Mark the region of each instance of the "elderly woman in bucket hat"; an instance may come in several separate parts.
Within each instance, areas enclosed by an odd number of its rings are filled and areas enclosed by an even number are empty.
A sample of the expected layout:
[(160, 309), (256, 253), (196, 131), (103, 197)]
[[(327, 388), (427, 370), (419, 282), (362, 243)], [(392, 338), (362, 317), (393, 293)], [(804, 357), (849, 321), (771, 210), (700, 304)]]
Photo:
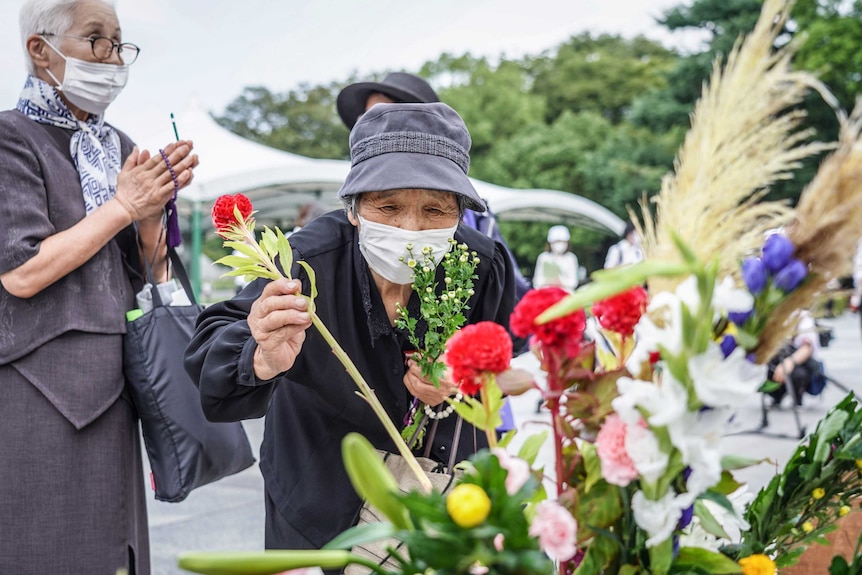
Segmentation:
[[(409, 269), (398, 261), (410, 241), (438, 247), (440, 258), (452, 237), (477, 252), (480, 258), (467, 323), (491, 320), (507, 325), (514, 303), (513, 271), (501, 245), (459, 222), (464, 209), (484, 210), (484, 205), (468, 179), (470, 136), (459, 114), (444, 104), (378, 104), (360, 118), (350, 135), (352, 168), (340, 192), (346, 210), (321, 216), (290, 237), (295, 260), (305, 260), (315, 270), (318, 290), (316, 311), (375, 390), (392, 420), (401, 423), (414, 397), (430, 405), (439, 405), (453, 388), (446, 381), (438, 388), (423, 379), (416, 364), (404, 360), (411, 348), (406, 335), (395, 327), (397, 305), (418, 310), (418, 297), (412, 291)], [(309, 292), (308, 277), (295, 265), (293, 280), (257, 280), (230, 301), (211, 306), (203, 313), (186, 356), (186, 368), (199, 383), (204, 410), (211, 419), (225, 421), (267, 416), (260, 465), (265, 480), (266, 548), (319, 548), (357, 520), (361, 501), (352, 488), (341, 461), (340, 442), (349, 431), (361, 432), (380, 449), (394, 449), (378, 419), (355, 392), (355, 385), (317, 331), (311, 329), (305, 301), (297, 294)], [(431, 456), (448, 463), (455, 436), (456, 416), (441, 420), (431, 446)], [(484, 446), (483, 435), (465, 423), (460, 428), (457, 457), (461, 460)]]

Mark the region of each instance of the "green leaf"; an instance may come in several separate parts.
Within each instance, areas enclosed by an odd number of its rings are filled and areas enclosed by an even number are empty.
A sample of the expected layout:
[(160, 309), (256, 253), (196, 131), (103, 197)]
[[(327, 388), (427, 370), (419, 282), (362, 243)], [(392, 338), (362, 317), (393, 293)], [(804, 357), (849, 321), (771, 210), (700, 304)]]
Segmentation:
[(674, 566), (689, 566), (696, 567), (715, 575), (740, 574), (742, 570), (738, 563), (723, 554), (702, 548), (692, 547), (680, 547), (676, 560), (674, 562)]
[(228, 241), (224, 242), (224, 246), (230, 248), (239, 252), (250, 258), (256, 262), (260, 262), (260, 254), (251, 246), (243, 241)]
[(664, 575), (668, 573), (673, 559), (673, 546), (672, 537), (669, 538), (655, 546), (649, 548), (650, 566), (650, 571), (652, 575)]
[(380, 540), (394, 537), (397, 531), (391, 523), (385, 522), (377, 522), (358, 525), (344, 531), (338, 535), (322, 548), (328, 550), (340, 549), (349, 550), (356, 545), (362, 545)]
[(276, 235), (269, 227), (265, 226), (259, 243), (270, 259), (274, 258), (278, 253), (278, 241)]
[(318, 566), (325, 569), (335, 569), (344, 567), (359, 557), (342, 550), (269, 550), (267, 551), (220, 552), (194, 552), (181, 555), (178, 560), (178, 567), (188, 571), (209, 575), (269, 575), (281, 573), (288, 570)]
[(702, 500), (695, 501), (694, 514), (700, 519), (701, 527), (708, 533), (717, 537), (725, 539), (730, 539), (730, 537), (723, 528)]
[(593, 485), (602, 480), (601, 467), (601, 461), (597, 455), (594, 443), (583, 442), (580, 447), (580, 452), (583, 458), (587, 474), (584, 484), (584, 488), (585, 492), (589, 492)]
[(277, 247), (279, 262), (283, 271), (288, 278), (290, 279), (293, 260), (293, 250), (287, 238), (277, 226), (275, 230), (277, 238)]
[(821, 421), (816, 430), (816, 443), (813, 460), (816, 463), (824, 463), (828, 458), (831, 452), (832, 443), (834, 439), (843, 428), (845, 423), (849, 417), (848, 412), (837, 410), (830, 413)]
[(532, 466), (534, 463), (542, 447), (545, 443), (550, 432), (546, 430), (542, 432), (531, 435), (526, 439), (524, 441), (519, 449), (517, 456), (526, 461)]
[(305, 271), (308, 276), (310, 284), (311, 293), (310, 297), (313, 302), (316, 298), (318, 294), (316, 283), (316, 275), (313, 269), (307, 262), (303, 261), (299, 261), (298, 263)]

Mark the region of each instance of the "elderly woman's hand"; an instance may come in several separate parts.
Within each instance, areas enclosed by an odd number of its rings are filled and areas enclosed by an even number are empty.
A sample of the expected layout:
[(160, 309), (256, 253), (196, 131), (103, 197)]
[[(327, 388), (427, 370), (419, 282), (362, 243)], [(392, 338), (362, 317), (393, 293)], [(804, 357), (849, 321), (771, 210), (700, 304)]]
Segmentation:
[(436, 406), (443, 402), (446, 398), (453, 394), (457, 391), (457, 387), (445, 376), (441, 379), (440, 386), (436, 388), (433, 383), (423, 378), (420, 367), (417, 362), (412, 359), (408, 359), (407, 363), (408, 369), (404, 376), (403, 381), (409, 392), (415, 397), (424, 403), (430, 406)]
[[(152, 155), (147, 151), (139, 152), (136, 147), (124, 164), (118, 178), (115, 198), (126, 210), (134, 221), (161, 217), (163, 209), (174, 193), (174, 182), (169, 168), (161, 154)], [(198, 164), (198, 156), (192, 153), (193, 145), (189, 140), (168, 144), (163, 150), (176, 176), (178, 189), (186, 187), (193, 180), (193, 170)]]
[(300, 295), (301, 283), (297, 280), (280, 279), (267, 284), (261, 295), (253, 304), (247, 320), (253, 337), (257, 344), (254, 356), (254, 372), (257, 379), (268, 380), (290, 369), (300, 352), (305, 339), (305, 330), (312, 325), (306, 299)]

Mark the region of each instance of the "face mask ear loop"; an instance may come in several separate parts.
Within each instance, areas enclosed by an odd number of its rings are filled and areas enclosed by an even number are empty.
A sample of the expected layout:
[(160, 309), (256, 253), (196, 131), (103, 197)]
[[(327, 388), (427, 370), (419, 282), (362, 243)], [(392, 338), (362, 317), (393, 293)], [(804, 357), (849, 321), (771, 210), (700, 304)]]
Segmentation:
[[(61, 52), (49, 41), (43, 35), (38, 36), (53, 50), (67, 63), (67, 57)], [(48, 74), (50, 78), (54, 80), (56, 83), (55, 89), (62, 91), (63, 89), (62, 84), (50, 70), (49, 68), (45, 68), (46, 73)]]

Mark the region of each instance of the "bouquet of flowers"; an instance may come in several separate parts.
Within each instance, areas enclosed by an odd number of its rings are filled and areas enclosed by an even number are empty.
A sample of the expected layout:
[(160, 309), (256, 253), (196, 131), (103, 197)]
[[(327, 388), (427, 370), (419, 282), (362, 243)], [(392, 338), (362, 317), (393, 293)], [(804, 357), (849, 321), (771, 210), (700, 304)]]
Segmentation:
[[(272, 573), (311, 566), (338, 568), (357, 562), (380, 574), (532, 574), (621, 575), (677, 573), (767, 575), (796, 562), (808, 544), (822, 543), (837, 519), (855, 510), (862, 487), (862, 409), (851, 396), (832, 408), (779, 474), (752, 499), (732, 472), (757, 462), (722, 452), (721, 437), (737, 407), (760, 391), (766, 379), (765, 363), (792, 330), (795, 310), (808, 308), (830, 280), (846, 268), (862, 223), (862, 111), (840, 117), (842, 131), (835, 144), (806, 143), (798, 103), (812, 87), (828, 97), (828, 91), (809, 75), (789, 69), (794, 45), (775, 50), (774, 43), (788, 15), (789, 0), (767, 0), (755, 29), (716, 70), (697, 107), (673, 174), (664, 179), (660, 193), (642, 207), (645, 262), (593, 274), (593, 281), (572, 294), (553, 288), (533, 290), (519, 302), (509, 322), (513, 334), (529, 338), (548, 382), (539, 388), (551, 417), (551, 432), (527, 438), (516, 454), (507, 450), (511, 436), (465, 462), (459, 483), (446, 495), (425, 491), (402, 494), (375, 451), (361, 436), (349, 435), (344, 442), (344, 463), (358, 492), (382, 512), (385, 522), (351, 528), (319, 551), (274, 551), (258, 554), (189, 554), (180, 560), (182, 568), (201, 573)], [(537, 386), (532, 380), (509, 373), (498, 326), (478, 324), (459, 330), (446, 343), (445, 361), (467, 402), (455, 406), (490, 434), (501, 394), (517, 395)], [(828, 148), (834, 149), (792, 211), (784, 204), (761, 201), (767, 186), (790, 175), (802, 158)], [(351, 546), (390, 537), (404, 544), (391, 550), (396, 567), (381, 567), (350, 554)], [(537, 452), (547, 439), (554, 444), (554, 470), (536, 468)], [(833, 562), (832, 575), (859, 573), (861, 560)]]

